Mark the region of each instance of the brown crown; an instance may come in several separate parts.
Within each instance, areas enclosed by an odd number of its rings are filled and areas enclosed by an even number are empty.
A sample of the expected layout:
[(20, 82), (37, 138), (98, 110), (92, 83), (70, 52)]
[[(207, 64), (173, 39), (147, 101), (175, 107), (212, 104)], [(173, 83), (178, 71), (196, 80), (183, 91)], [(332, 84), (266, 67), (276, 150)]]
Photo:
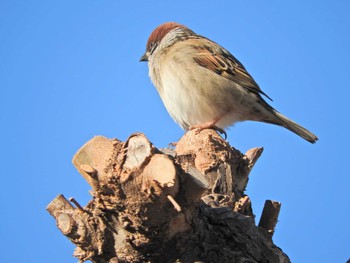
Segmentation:
[(151, 47), (151, 43), (160, 42), (166, 34), (176, 28), (187, 28), (183, 25), (179, 24), (175, 22), (167, 22), (163, 24), (162, 24), (155, 29), (151, 34), (147, 42), (147, 47), (146, 45), (147, 51), (150, 51)]

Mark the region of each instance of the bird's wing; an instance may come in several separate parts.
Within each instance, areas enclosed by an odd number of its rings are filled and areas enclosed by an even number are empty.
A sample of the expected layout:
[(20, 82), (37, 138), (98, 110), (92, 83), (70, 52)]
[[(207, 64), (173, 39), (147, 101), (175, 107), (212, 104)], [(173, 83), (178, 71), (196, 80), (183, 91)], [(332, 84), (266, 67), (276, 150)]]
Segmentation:
[[(228, 79), (253, 92), (258, 94), (262, 94), (271, 100), (273, 100), (262, 91), (258, 85), (240, 62), (229, 52), (217, 44), (209, 40), (207, 40), (211, 42), (207, 45), (203, 44), (196, 47), (196, 51), (197, 51), (194, 55), (194, 60), (198, 65), (206, 68)], [(213, 43), (214, 45), (215, 48), (213, 48)]]

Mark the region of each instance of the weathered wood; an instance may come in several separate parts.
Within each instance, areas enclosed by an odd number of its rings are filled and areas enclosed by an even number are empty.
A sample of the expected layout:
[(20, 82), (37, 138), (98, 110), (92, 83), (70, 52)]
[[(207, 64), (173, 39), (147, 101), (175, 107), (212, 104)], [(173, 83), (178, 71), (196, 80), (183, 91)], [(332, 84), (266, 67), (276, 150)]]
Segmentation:
[(178, 193), (179, 189), (179, 180), (177, 175), (175, 166), (172, 160), (167, 155), (161, 154), (154, 154), (148, 164), (143, 171), (142, 176), (143, 183), (142, 188), (145, 191), (152, 191), (148, 194), (153, 194), (159, 196), (157, 197), (163, 196), (163, 198), (169, 195), (174, 196)]
[(61, 230), (64, 235), (69, 235), (75, 225), (75, 223), (72, 217), (75, 209), (74, 208), (66, 199), (63, 195), (58, 195), (47, 207), (47, 209), (52, 216), (56, 218), (57, 227)]
[(135, 133), (129, 137), (125, 144), (126, 155), (125, 156), (125, 161), (123, 164), (123, 168), (131, 170), (140, 168), (151, 156), (154, 148), (153, 146), (143, 134), (139, 133)]
[(265, 203), (261, 217), (259, 223), (259, 227), (260, 227), (266, 230), (269, 235), (272, 236), (275, 230), (276, 225), (278, 221), (279, 211), (280, 213), (281, 203), (279, 202), (270, 200), (266, 200)]
[(74, 156), (72, 161), (77, 170), (81, 174), (94, 190), (98, 189), (100, 185), (105, 183), (108, 179), (108, 170), (109, 169), (105, 170), (109, 163), (110, 159), (113, 154), (114, 144), (117, 143), (122, 144), (118, 140), (114, 141), (102, 136), (96, 136), (84, 145), (79, 150)]
[(86, 207), (81, 207), (77, 201), (70, 199), (75, 208), (61, 195), (52, 201), (47, 209), (56, 220), (57, 226), (77, 247), (74, 254), (81, 262), (88, 260), (99, 263), (106, 262), (257, 262), (289, 262), (288, 257), (272, 243), (270, 236), (255, 225), (249, 197), (244, 193), (250, 171), (262, 153), (262, 148), (250, 149), (245, 155), (233, 148), (213, 130), (203, 130), (198, 134), (194, 131), (187, 132), (176, 145), (175, 149), (158, 150), (142, 133), (135, 133), (124, 142), (99, 136), (86, 143), (73, 158), (73, 164), (92, 187), (93, 198)]

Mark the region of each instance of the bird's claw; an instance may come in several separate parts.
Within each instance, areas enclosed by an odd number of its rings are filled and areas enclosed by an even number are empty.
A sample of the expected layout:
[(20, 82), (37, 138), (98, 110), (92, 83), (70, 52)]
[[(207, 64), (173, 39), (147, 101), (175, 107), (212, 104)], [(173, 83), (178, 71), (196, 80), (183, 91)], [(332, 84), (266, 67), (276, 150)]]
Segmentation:
[(189, 130), (195, 130), (195, 134), (199, 134), (202, 130), (207, 129), (212, 129), (218, 132), (219, 134), (224, 136), (224, 140), (228, 139), (227, 138), (227, 134), (224, 129), (218, 127), (214, 125), (206, 126), (208, 125), (205, 125), (201, 126), (193, 126), (188, 129)]

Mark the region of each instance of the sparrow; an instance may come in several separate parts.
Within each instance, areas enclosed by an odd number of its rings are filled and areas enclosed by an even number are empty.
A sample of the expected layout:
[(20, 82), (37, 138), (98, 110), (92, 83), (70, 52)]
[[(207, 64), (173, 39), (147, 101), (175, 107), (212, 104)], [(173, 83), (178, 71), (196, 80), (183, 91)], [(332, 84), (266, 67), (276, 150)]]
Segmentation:
[(311, 143), (315, 143), (318, 138), (308, 130), (281, 114), (266, 102), (263, 97), (272, 100), (261, 89), (239, 60), (234, 57), (230, 52), (215, 42), (196, 33), (184, 25), (174, 22), (167, 22), (157, 27), (150, 35), (146, 45), (146, 51), (139, 61), (148, 61), (149, 75), (161, 98), (168, 112), (178, 125), (185, 130), (195, 129), (199, 132), (204, 129), (211, 128), (226, 134), (223, 130), (237, 122), (249, 120), (268, 123), (285, 127)]

